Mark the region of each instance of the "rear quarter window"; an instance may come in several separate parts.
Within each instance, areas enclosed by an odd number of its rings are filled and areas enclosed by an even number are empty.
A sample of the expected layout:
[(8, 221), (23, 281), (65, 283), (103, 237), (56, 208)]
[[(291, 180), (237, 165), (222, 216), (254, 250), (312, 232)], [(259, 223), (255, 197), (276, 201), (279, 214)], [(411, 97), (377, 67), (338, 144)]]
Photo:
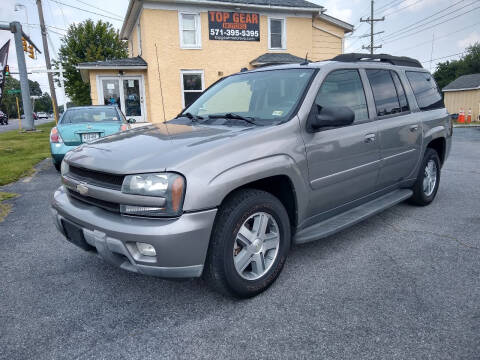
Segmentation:
[(411, 71), (406, 71), (406, 75), (408, 79), (416, 99), (418, 105), (421, 110), (429, 110), (443, 108), (444, 106), (444, 102), (436, 83), (431, 74), (425, 72)]

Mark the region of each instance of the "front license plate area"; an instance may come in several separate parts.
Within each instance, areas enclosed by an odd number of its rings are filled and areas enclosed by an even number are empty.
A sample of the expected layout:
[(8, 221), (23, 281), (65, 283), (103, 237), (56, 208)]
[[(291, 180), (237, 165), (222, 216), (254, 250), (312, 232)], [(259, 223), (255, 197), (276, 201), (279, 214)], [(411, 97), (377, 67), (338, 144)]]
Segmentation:
[(90, 142), (95, 140), (99, 138), (100, 136), (100, 134), (98, 133), (83, 133), (82, 135), (81, 133), (82, 142)]
[(64, 220), (62, 220), (62, 225), (67, 236), (67, 240), (74, 244), (75, 245), (83, 249), (88, 251), (93, 249), (86, 241), (84, 237), (82, 229), (76, 225), (68, 221)]

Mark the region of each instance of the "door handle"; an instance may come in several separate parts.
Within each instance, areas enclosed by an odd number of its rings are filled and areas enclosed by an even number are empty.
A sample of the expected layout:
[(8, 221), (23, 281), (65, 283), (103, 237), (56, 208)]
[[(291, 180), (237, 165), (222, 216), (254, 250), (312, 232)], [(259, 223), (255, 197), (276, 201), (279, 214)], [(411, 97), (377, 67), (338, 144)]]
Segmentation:
[(411, 126), (410, 127), (410, 131), (413, 132), (417, 131), (419, 127), (418, 125), (413, 125)]
[(367, 143), (371, 143), (375, 141), (376, 139), (376, 135), (372, 133), (370, 134), (365, 135), (364, 142)]

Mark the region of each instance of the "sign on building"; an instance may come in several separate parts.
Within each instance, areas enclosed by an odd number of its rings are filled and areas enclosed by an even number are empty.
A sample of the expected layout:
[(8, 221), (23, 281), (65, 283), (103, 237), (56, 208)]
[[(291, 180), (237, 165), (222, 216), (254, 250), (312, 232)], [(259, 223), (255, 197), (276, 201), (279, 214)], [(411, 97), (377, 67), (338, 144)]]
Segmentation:
[(216, 40), (247, 41), (260, 41), (259, 14), (255, 13), (240, 13), (234, 12), (208, 11), (209, 25), (209, 40)]

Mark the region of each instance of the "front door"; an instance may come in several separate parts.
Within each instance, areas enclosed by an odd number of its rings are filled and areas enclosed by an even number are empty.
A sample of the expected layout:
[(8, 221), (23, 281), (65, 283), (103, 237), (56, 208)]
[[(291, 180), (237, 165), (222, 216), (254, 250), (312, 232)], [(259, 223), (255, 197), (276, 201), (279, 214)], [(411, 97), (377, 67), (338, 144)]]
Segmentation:
[(377, 140), (377, 131), (375, 122), (369, 121), (368, 109), (362, 81), (358, 70), (354, 69), (335, 70), (327, 75), (320, 87), (313, 106), (319, 108), (334, 106), (348, 106), (355, 114), (355, 119), (353, 125), (337, 128), (332, 128), (304, 135), (308, 165), (309, 181), (313, 192), (309, 206), (309, 215), (321, 220), (322, 214), (330, 214), (351, 202), (371, 194), (374, 190), (379, 168), (380, 157)]
[(128, 119), (134, 118), (136, 122), (142, 122), (146, 121), (144, 102), (144, 86), (141, 76), (122, 76), (118, 77), (100, 77), (99, 82), (99, 103), (107, 105), (117, 105)]

